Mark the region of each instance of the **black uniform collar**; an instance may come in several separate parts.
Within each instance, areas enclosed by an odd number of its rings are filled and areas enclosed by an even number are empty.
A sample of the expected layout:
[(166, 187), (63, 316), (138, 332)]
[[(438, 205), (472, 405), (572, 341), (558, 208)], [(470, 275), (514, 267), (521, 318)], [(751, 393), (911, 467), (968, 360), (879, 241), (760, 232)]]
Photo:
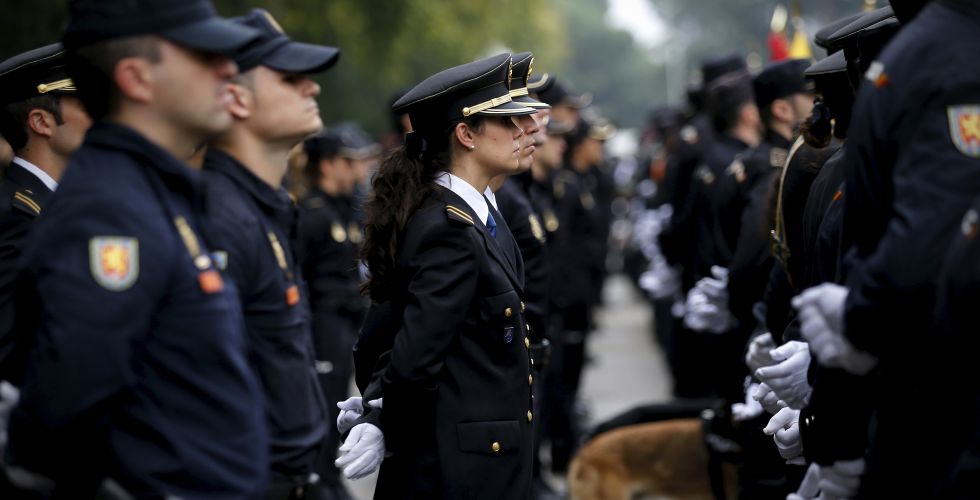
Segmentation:
[(283, 190), (273, 188), (260, 179), (235, 158), (218, 149), (209, 149), (204, 160), (204, 169), (213, 172), (223, 175), (230, 179), (260, 205), (265, 211), (277, 214), (288, 213), (292, 205), (290, 200)]
[(19, 164), (12, 161), (4, 172), (4, 178), (18, 186), (28, 190), (33, 194), (43, 196), (53, 192), (39, 178)]
[(94, 124), (86, 134), (85, 145), (100, 148), (111, 149), (123, 151), (138, 159), (141, 165), (152, 170), (160, 176), (166, 178), (172, 188), (177, 187), (195, 198), (200, 192), (200, 175), (183, 161), (178, 159), (159, 146), (151, 142), (135, 130), (122, 124), (104, 121)]

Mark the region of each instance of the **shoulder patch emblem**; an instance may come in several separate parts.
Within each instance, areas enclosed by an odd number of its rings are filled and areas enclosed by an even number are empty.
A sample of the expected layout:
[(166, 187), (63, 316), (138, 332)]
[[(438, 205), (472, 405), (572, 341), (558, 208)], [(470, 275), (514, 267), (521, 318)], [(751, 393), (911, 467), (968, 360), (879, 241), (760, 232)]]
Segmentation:
[(41, 211), (40, 205), (30, 197), (30, 191), (21, 190), (16, 192), (15, 192), (12, 201), (12, 206), (21, 210), (33, 216), (40, 215)]
[(343, 226), (338, 222), (334, 222), (331, 226), (331, 236), (337, 243), (341, 243), (347, 240), (347, 232)]
[(788, 150), (781, 148), (775, 148), (775, 147), (770, 150), (770, 166), (776, 168), (781, 168), (785, 165), (788, 155)]
[(866, 79), (870, 81), (874, 86), (876, 88), (882, 88), (888, 85), (889, 81), (889, 77), (884, 70), (884, 65), (878, 61), (873, 61), (869, 66), (869, 67), (865, 74)]
[(446, 205), (446, 211), (449, 218), (472, 225), (475, 225), (475, 222), (472, 217), (468, 213), (461, 209), (455, 206), (451, 205)]
[(976, 158), (980, 158), (980, 105), (960, 105), (947, 107), (950, 134), (952, 141), (958, 150), (965, 155)]
[(734, 176), (735, 180), (739, 183), (743, 183), (747, 177), (745, 170), (745, 166), (740, 158), (736, 158), (729, 166), (727, 170), (728, 173)]
[(91, 239), (89, 243), (90, 269), (94, 279), (102, 287), (111, 291), (123, 291), (131, 287), (139, 276), (139, 247), (137, 238), (112, 236), (98, 236)]
[(529, 223), (531, 228), (532, 234), (539, 242), (544, 243), (546, 240), (545, 232), (538, 218), (535, 214), (529, 214), (528, 217)]

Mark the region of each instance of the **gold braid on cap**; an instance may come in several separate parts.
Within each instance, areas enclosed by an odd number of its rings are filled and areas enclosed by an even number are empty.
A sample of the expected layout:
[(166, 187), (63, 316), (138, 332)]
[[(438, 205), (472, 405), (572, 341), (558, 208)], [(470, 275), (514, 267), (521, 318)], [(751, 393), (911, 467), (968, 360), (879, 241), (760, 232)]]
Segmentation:
[(38, 94), (44, 94), (50, 92), (59, 90), (76, 91), (73, 81), (70, 79), (64, 79), (58, 81), (46, 83), (42, 83), (37, 86)]
[(509, 93), (499, 97), (463, 108), (462, 113), (464, 117), (507, 103), (512, 101), (511, 95)]

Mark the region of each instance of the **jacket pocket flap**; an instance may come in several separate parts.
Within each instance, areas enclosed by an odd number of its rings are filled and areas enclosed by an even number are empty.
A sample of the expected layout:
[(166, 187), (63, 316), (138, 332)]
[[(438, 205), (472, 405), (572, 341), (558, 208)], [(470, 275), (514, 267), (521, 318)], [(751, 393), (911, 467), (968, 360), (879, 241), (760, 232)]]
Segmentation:
[(520, 445), (521, 434), (519, 422), (515, 420), (499, 421), (457, 423), (457, 434), (460, 450), (466, 452), (478, 452), (492, 455), (518, 449)]

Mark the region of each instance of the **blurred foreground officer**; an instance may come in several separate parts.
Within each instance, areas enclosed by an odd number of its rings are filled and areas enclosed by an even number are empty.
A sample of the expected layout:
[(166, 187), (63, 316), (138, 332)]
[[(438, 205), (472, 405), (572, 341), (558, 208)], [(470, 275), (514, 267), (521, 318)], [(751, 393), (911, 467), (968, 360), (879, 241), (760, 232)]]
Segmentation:
[(90, 498), (103, 481), (112, 480), (138, 498), (256, 498), (264, 496), (268, 471), (268, 442), (261, 389), (247, 361), (241, 313), (233, 283), (223, 280), (211, 257), (201, 209), (200, 174), (181, 162), (194, 148), (230, 126), (226, 86), (237, 70), (232, 60), (218, 53), (235, 50), (254, 38), (256, 32), (217, 17), (209, 1), (89, 1), (71, 2), (70, 19), (64, 40), (72, 79), (89, 114), (97, 121), (71, 159), (57, 191), (31, 233), (23, 254), (42, 300), (38, 347), (30, 361), (18, 406), (12, 415), (8, 463), (54, 480), (54, 498)]
[(234, 78), (230, 90), (233, 99), (229, 107), (234, 121), (230, 130), (214, 139), (204, 161), (209, 226), (220, 266), (236, 286), (242, 306), (249, 350), (249, 359), (264, 389), (270, 441), (270, 499), (303, 498), (312, 495), (306, 491), (315, 481), (314, 464), (329, 426), (324, 402), (315, 372), (309, 308), (295, 252), (292, 245), (296, 213), (293, 202), (281, 185), (287, 169), (289, 150), (306, 136), (319, 130), (322, 124), (315, 98), (320, 88), (308, 75), (325, 71), (340, 57), (337, 48), (300, 43), (290, 40), (267, 11), (258, 9), (235, 21), (259, 32), (261, 36), (236, 55), (241, 73)]
[[(510, 54), (502, 54), (442, 71), (419, 84), (397, 101), (393, 108), (409, 112), (414, 131), (406, 139), (406, 145), (383, 161), (373, 182), (374, 194), (367, 206), (366, 237), (364, 252), (371, 274), (367, 287), (374, 302), (391, 302), (396, 330), (388, 364), (380, 369), (379, 382), (384, 401), (379, 420), (384, 432), (384, 446), (363, 457), (351, 451), (339, 461), (358, 469), (362, 460), (390, 451), (382, 465), (375, 498), (413, 498), (526, 499), (530, 495), (532, 444), (532, 377), (525, 315), (522, 309), (524, 276), (518, 248), (503, 218), (484, 195), (492, 177), (517, 173), (523, 132), (512, 119), (536, 111), (511, 100), (507, 83), (511, 63)], [(378, 429), (370, 422), (354, 426), (343, 448), (358, 448), (361, 441), (377, 440)], [(370, 408), (364, 418), (368, 422), (379, 412)]]
[[(802, 330), (821, 363), (861, 374), (876, 370), (877, 424), (868, 457), (868, 473), (862, 484), (862, 495), (877, 498), (889, 496), (927, 497), (933, 495), (944, 471), (935, 469), (937, 439), (948, 442), (947, 433), (962, 444), (970, 438), (941, 418), (944, 413), (972, 410), (975, 394), (963, 394), (947, 375), (952, 355), (931, 324), (937, 276), (950, 243), (960, 229), (961, 219), (980, 189), (980, 72), (967, 54), (980, 44), (980, 4), (974, 1), (944, 0), (930, 3), (912, 19), (905, 9), (910, 2), (894, 2), (900, 22), (907, 23), (869, 68), (857, 99), (845, 157), (847, 165), (843, 220), (844, 230), (846, 288), (827, 284), (807, 290), (793, 302), (800, 311)], [(926, 398), (945, 402), (941, 414), (930, 405), (909, 404)]]
[[(366, 300), (360, 292), (358, 256), (363, 238), (362, 226), (355, 210), (353, 196), (364, 164), (376, 153), (376, 146), (354, 134), (333, 130), (307, 139), (304, 145), (307, 157), (306, 174), (311, 186), (301, 204), (300, 247), (304, 255), (303, 274), (309, 286), (311, 307), (313, 314), (313, 338), (316, 356), (316, 366), (329, 414), (329, 422), (336, 422), (339, 410), (336, 402), (346, 400), (353, 367), (352, 349), (366, 309)], [(347, 497), (339, 478), (339, 472), (334, 464), (339, 438), (338, 433), (330, 432), (316, 469), (322, 480), (343, 498)]]
[(14, 345), (34, 338), (34, 332), (22, 332), (30, 338), (17, 338), (15, 331), (15, 306), (14, 297), (21, 250), (33, 222), (40, 214), (64, 173), (70, 154), (81, 145), (85, 132), (91, 123), (81, 103), (75, 95), (76, 89), (65, 68), (64, 50), (60, 44), (53, 44), (20, 54), (0, 64), (0, 88), (5, 89), (0, 99), (0, 133), (11, 145), (16, 154), (9, 166), (5, 166), (0, 184), (0, 379), (19, 381), (26, 354), (21, 348), (27, 345)]

